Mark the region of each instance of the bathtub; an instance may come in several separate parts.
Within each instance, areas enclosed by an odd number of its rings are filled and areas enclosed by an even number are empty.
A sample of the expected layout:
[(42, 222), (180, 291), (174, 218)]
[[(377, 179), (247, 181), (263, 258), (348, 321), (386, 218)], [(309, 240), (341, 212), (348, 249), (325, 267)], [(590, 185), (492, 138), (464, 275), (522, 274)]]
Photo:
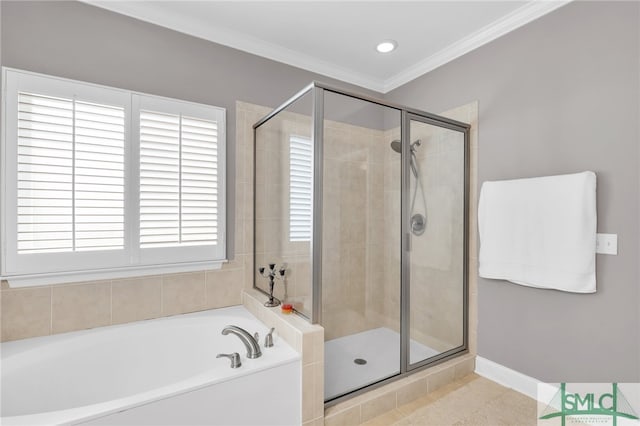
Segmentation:
[[(265, 348), (263, 344), (267, 328), (241, 306), (232, 307), (145, 321), (4, 343), (0, 345), (1, 357), (1, 388), (0, 423), (6, 425), (64, 424), (157, 425), (217, 424), (224, 425), (280, 425), (301, 423), (301, 359), (299, 354), (275, 334), (273, 347)], [(221, 336), (222, 328), (232, 323), (252, 333), (259, 332), (262, 357), (248, 360), (244, 344), (234, 335)], [(216, 358), (217, 353), (239, 352), (243, 366), (232, 370), (228, 358)]]

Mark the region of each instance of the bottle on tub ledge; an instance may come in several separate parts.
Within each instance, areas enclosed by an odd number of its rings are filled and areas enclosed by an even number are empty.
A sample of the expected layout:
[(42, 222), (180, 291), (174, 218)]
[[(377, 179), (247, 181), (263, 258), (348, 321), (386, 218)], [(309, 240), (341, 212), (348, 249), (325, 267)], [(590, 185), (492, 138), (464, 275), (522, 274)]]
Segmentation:
[(284, 314), (289, 314), (293, 313), (293, 305), (289, 303), (288, 304), (286, 300), (282, 303), (281, 310), (281, 312)]
[[(285, 283), (285, 293), (282, 302), (281, 308), (281, 312), (284, 314), (289, 314), (293, 313), (293, 306), (289, 300), (288, 299), (286, 285)], [(283, 282), (283, 285), (285, 282), (285, 276), (286, 270), (285, 265), (283, 265), (278, 272), (280, 278)]]

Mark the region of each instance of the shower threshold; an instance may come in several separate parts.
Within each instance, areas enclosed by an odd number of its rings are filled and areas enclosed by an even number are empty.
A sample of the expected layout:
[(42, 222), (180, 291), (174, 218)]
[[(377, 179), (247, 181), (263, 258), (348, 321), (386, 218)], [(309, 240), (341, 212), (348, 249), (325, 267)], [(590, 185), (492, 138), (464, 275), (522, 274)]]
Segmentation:
[[(330, 340), (325, 342), (325, 400), (331, 399), (374, 383), (400, 373), (400, 334), (386, 327), (382, 327)], [(410, 341), (410, 360), (419, 360), (426, 359), (439, 354), (438, 351), (413, 340)]]

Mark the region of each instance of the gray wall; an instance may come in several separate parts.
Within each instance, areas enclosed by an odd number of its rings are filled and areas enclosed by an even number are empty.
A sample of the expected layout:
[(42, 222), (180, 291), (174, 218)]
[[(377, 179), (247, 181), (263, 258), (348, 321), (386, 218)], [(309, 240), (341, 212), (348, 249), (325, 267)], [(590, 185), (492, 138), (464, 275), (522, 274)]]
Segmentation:
[(640, 71), (640, 3), (574, 2), (389, 93), (388, 99), (429, 111), (442, 111), (479, 99), (479, 181), (559, 174), (590, 170), (598, 175), (598, 232), (617, 233), (619, 237), (619, 256), (597, 255), (597, 294), (583, 295), (523, 287), (498, 280), (479, 279), (479, 355), (543, 381), (603, 382), (640, 380), (639, 211), (640, 177), (639, 127)]
[[(1, 30), (0, 39), (0, 65), (147, 93), (220, 106), (227, 109), (227, 128), (229, 176), (234, 176), (235, 154), (235, 100), (262, 105), (276, 107), (315, 79), (380, 98), (380, 94), (293, 67), (170, 30), (79, 2), (42, 1), (0, 1)], [(228, 211), (229, 245), (233, 244), (234, 203), (235, 185), (230, 181), (227, 188), (229, 200)], [(365, 112), (344, 111), (354, 121), (372, 120)], [(233, 256), (233, 246), (228, 252)]]

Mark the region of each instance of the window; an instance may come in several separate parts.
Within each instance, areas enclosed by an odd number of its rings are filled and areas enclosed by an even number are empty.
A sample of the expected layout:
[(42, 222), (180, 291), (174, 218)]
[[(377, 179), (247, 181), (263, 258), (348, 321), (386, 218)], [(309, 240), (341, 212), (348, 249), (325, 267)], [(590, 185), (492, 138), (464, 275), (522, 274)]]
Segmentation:
[(180, 261), (192, 261), (196, 256), (201, 260), (224, 258), (224, 213), (222, 199), (224, 192), (222, 169), (224, 165), (224, 118), (222, 110), (206, 106), (163, 99), (155, 97), (137, 95), (134, 99), (134, 108), (139, 137), (139, 228), (140, 256), (144, 263)]
[(289, 238), (291, 242), (300, 241), (310, 241), (312, 230), (312, 178), (313, 158), (311, 139), (298, 136), (290, 136), (290, 184), (289, 191), (290, 195), (289, 200)]
[(158, 272), (199, 269), (216, 266), (225, 256), (224, 154), (225, 112), (219, 108), (12, 70), (4, 70), (4, 89), (2, 164), (3, 189), (2, 194), (2, 276), (24, 285), (74, 280), (73, 275), (90, 278), (105, 276), (100, 270), (131, 272), (143, 268), (163, 268)]
[(60, 98), (19, 91), (17, 102), (17, 254), (124, 249), (124, 108), (80, 101), (72, 98)]

